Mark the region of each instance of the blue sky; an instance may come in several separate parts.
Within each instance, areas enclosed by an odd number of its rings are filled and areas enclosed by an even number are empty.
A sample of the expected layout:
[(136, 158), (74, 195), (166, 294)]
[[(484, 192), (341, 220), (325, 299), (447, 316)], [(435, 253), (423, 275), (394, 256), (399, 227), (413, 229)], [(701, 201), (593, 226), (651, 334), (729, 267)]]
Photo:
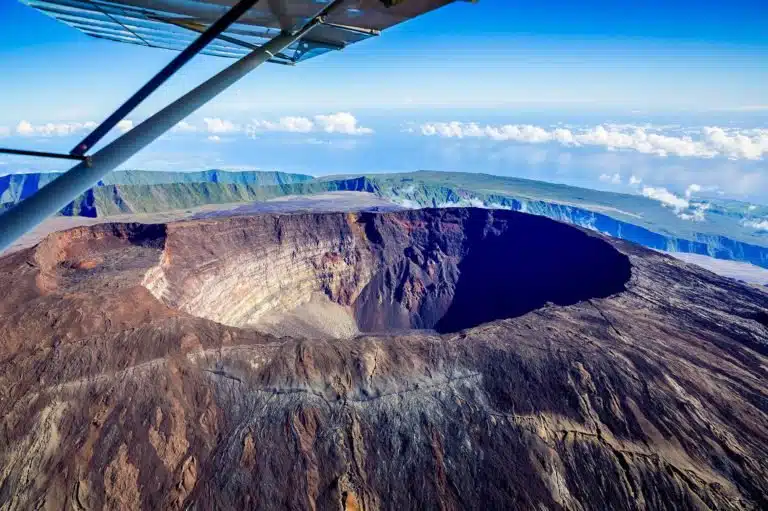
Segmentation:
[[(642, 186), (665, 187), (679, 194), (695, 183), (707, 191), (745, 200), (768, 202), (768, 144), (768, 68), (768, 7), (764, 1), (711, 2), (707, 1), (549, 1), (533, 5), (497, 0), (482, 0), (475, 5), (458, 3), (387, 31), (382, 37), (308, 61), (295, 68), (266, 65), (188, 119), (188, 126), (156, 142), (126, 165), (154, 169), (216, 167), (275, 169), (320, 174), (348, 172), (432, 169), (475, 171), (522, 176), (642, 194)], [(0, 145), (68, 151), (93, 122), (99, 122), (174, 55), (170, 52), (91, 39), (15, 1), (0, 2)], [(130, 117), (134, 124), (226, 65), (231, 61), (200, 56)], [(61, 168), (61, 163), (0, 156), (0, 173)], [(504, 130), (505, 126), (529, 126), (541, 129), (544, 135), (529, 131)], [(574, 141), (557, 136), (555, 129), (568, 129)], [(289, 118), (307, 119), (298, 128)]]

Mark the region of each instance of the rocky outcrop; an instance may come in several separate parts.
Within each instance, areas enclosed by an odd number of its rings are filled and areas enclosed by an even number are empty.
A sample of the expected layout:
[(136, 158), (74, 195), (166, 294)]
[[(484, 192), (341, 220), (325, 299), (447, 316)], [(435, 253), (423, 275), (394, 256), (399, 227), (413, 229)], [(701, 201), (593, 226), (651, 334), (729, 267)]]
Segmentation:
[[(768, 393), (764, 384), (768, 362), (768, 294), (642, 248), (544, 219), (514, 212), (450, 209), (376, 214), (270, 216), (190, 221), (164, 225), (101, 225), (54, 234), (38, 246), (0, 259), (0, 503), (2, 508), (221, 509), (266, 508), (313, 509), (758, 509), (768, 506)], [(266, 308), (290, 307), (315, 295), (342, 309), (361, 327), (368, 317), (402, 318), (403, 331), (343, 336), (278, 337), (261, 332), (247, 319)], [(467, 308), (495, 313), (463, 320)], [(480, 294), (485, 289), (505, 306), (496, 308)], [(431, 311), (433, 318), (418, 324), (416, 311)], [(440, 281), (449, 285), (445, 294), (429, 288)], [(441, 327), (448, 318), (462, 318), (461, 324)], [(231, 317), (225, 304), (246, 314)], [(536, 296), (536, 278), (547, 291)]]

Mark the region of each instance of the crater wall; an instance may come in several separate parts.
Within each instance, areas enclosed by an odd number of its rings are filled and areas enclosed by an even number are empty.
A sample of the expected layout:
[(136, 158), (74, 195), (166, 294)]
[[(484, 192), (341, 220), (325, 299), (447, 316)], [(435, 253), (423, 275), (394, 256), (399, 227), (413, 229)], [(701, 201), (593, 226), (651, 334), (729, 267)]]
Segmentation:
[(328, 337), (351, 337), (358, 333), (426, 329), (448, 332), (469, 328), (489, 321), (522, 315), (549, 302), (564, 305), (621, 292), (632, 274), (628, 258), (597, 236), (551, 220), (513, 212), (476, 209), (433, 209), (384, 213), (327, 214), (238, 217), (225, 220), (184, 222), (170, 225), (161, 263), (147, 273), (144, 284), (154, 295), (171, 307), (231, 326), (261, 329), (277, 334)]

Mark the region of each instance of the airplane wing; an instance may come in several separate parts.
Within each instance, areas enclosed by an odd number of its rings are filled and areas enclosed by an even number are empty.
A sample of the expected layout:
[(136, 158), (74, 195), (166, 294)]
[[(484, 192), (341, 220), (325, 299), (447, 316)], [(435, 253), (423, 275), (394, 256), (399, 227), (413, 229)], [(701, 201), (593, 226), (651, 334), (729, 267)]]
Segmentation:
[[(110, 115), (67, 154), (0, 148), (0, 153), (80, 160), (78, 164), (0, 216), (0, 251), (85, 191), (129, 158), (263, 63), (270, 62), (291, 65), (332, 50), (337, 50), (378, 34), (383, 30), (458, 0), (20, 0), (25, 3), (91, 36), (121, 42), (180, 51), (170, 62)], [(92, 154), (87, 154), (105, 135), (199, 52), (222, 57), (241, 58)]]
[[(182, 50), (234, 5), (239, 0), (19, 0), (24, 3), (93, 37), (163, 49)], [(348, 0), (341, 9), (334, 10), (323, 24), (269, 61), (276, 63), (294, 64), (333, 50), (340, 50), (349, 45), (378, 35), (381, 31), (458, 0)], [(202, 53), (218, 57), (240, 58), (283, 31), (289, 31), (300, 26), (316, 14), (329, 0), (260, 0), (226, 31), (204, 49)]]

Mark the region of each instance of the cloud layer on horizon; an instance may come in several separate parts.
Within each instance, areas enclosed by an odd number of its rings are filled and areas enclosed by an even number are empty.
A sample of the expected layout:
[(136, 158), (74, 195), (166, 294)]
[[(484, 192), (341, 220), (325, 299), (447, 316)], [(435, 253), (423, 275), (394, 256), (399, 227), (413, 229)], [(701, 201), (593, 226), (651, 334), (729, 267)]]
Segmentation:
[[(99, 125), (95, 121), (76, 122), (51, 122), (40, 124), (34, 124), (26, 120), (20, 120), (13, 129), (4, 126), (0, 126), (0, 137), (5, 137), (15, 135), (22, 137), (65, 137), (81, 133), (85, 133), (94, 129)], [(129, 119), (123, 119), (117, 123), (116, 128), (120, 133), (124, 133), (134, 128), (134, 122)]]
[(671, 156), (707, 158), (722, 157), (734, 160), (761, 160), (768, 152), (768, 129), (729, 129), (718, 127), (705, 127), (694, 130), (686, 130), (685, 134), (665, 134), (664, 129), (647, 125), (615, 124), (601, 124), (596, 126), (580, 128), (563, 127), (547, 128), (529, 124), (485, 125), (453, 121), (421, 124), (417, 130), (408, 130), (424, 136), (459, 139), (470, 138), (485, 138), (496, 141), (505, 141), (529, 144), (556, 143), (568, 147), (592, 146), (605, 148), (610, 151), (625, 150), (663, 157)]
[[(312, 117), (286, 116), (275, 121), (254, 119), (249, 123), (242, 123), (217, 117), (204, 117), (202, 123), (197, 125), (183, 120), (171, 129), (171, 133), (187, 134), (201, 132), (212, 135), (243, 133), (250, 137), (254, 137), (261, 133), (270, 132), (297, 133), (321, 133), (351, 135), (369, 135), (374, 133), (373, 129), (361, 126), (355, 116), (347, 111), (328, 114), (319, 114)], [(40, 124), (34, 124), (26, 120), (20, 120), (14, 128), (0, 125), (0, 137), (18, 136), (25, 137), (64, 137), (90, 131), (97, 127), (97, 123), (93, 121), (77, 122), (51, 122)], [(127, 119), (117, 122), (116, 129), (122, 134), (134, 128), (134, 121)]]
[[(356, 136), (373, 134), (374, 132), (371, 128), (360, 126), (358, 119), (352, 114), (345, 111), (331, 114), (320, 114), (312, 117), (296, 116), (286, 116), (273, 120), (255, 119), (248, 123), (238, 123), (227, 119), (207, 117), (203, 119), (205, 126), (202, 130), (210, 134), (220, 134), (243, 133), (249, 137), (254, 138), (265, 133), (296, 133), (300, 134), (315, 133), (322, 133), (348, 135)], [(198, 130), (193, 124), (182, 122), (174, 128), (174, 132), (193, 132)]]
[(375, 132), (370, 128), (359, 126), (356, 117), (346, 111), (333, 114), (323, 115), (316, 115), (312, 118), (291, 116), (281, 118), (277, 121), (255, 120), (246, 126), (246, 130), (251, 137), (263, 132), (277, 132), (300, 133), (323, 132), (350, 135), (369, 135)]
[[(384, 117), (366, 114), (362, 122), (352, 112), (246, 115), (227, 116), (216, 114), (194, 116), (178, 123), (170, 132), (124, 165), (162, 170), (185, 170), (239, 163), (313, 174), (392, 171), (405, 172), (422, 168), (506, 175), (642, 195), (644, 185), (650, 198), (666, 197), (669, 211), (675, 213), (674, 200), (688, 201), (691, 207), (679, 209), (679, 215), (691, 215), (696, 197), (727, 197), (764, 203), (768, 200), (768, 152), (766, 148), (768, 117), (709, 116), (704, 123), (701, 117), (656, 116), (614, 116), (611, 123), (601, 114), (588, 117), (563, 114), (547, 115), (517, 113), (465, 114), (481, 122), (426, 122), (432, 119), (398, 111)], [(13, 139), (0, 145), (40, 145), (55, 150), (64, 150), (97, 124), (84, 118), (76, 122), (20, 122), (0, 128), (0, 136)], [(6, 172), (64, 169), (69, 163), (52, 160), (34, 160), (18, 156), (3, 159), (0, 168)], [(114, 129), (111, 137), (134, 127), (134, 122), (127, 118)], [(507, 123), (508, 115), (516, 115), (517, 123)], [(674, 197), (666, 196), (659, 190), (665, 190)], [(409, 118), (419, 122), (402, 123)]]

